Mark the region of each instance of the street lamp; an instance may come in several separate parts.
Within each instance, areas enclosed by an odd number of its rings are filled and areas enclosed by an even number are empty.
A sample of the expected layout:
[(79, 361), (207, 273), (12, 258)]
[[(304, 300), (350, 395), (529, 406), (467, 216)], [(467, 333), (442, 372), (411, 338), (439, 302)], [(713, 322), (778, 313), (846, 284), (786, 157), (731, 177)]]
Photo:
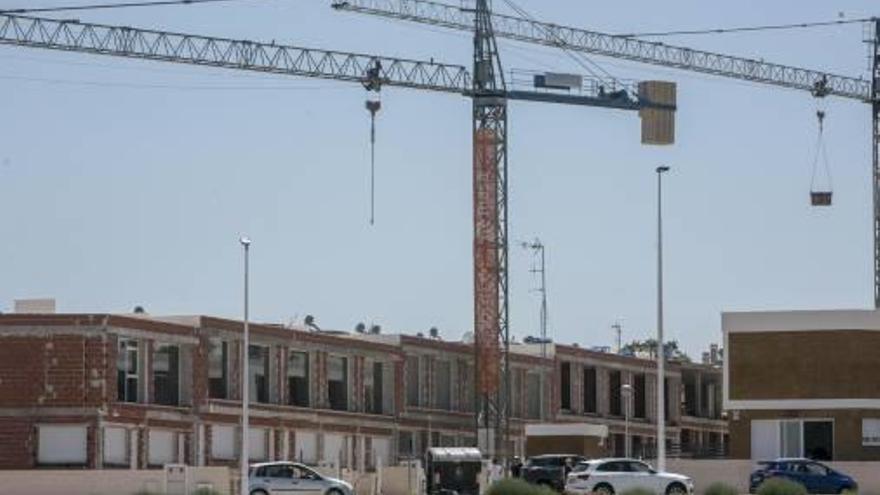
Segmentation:
[(242, 236), (239, 241), (244, 251), (244, 309), (242, 363), (241, 381), (242, 409), (241, 446), (240, 461), (241, 477), (240, 494), (245, 495), (249, 493), (249, 407), (249, 313), (249, 248), (252, 242), (248, 237)]
[(663, 276), (662, 265), (663, 261), (662, 252), (662, 175), (671, 169), (667, 166), (656, 167), (658, 192), (657, 197), (657, 416), (657, 469), (662, 472), (666, 469), (665, 398), (665, 350), (663, 330)]
[(625, 436), (624, 449), (625, 453), (624, 457), (631, 458), (631, 443), (629, 429), (629, 424), (631, 413), (632, 399), (633, 387), (629, 384), (623, 384), (621, 388), (622, 395), (624, 398), (625, 431)]

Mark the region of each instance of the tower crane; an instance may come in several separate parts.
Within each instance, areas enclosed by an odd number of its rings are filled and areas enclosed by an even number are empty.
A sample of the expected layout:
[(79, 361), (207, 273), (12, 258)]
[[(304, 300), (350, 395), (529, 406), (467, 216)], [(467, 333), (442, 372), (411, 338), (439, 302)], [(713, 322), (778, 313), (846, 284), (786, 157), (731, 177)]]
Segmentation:
[[(514, 6), (520, 17), (491, 12), (485, 0), (472, 0), (477, 8), (468, 8), (427, 0), (332, 0), (331, 6), (335, 9), (442, 27), (475, 33), (474, 61), (475, 78), (480, 72), (480, 66), (485, 55), (485, 47), (477, 41), (491, 37), (504, 38), (522, 42), (650, 64), (806, 91), (817, 97), (834, 96), (858, 100), (871, 106), (873, 166), (872, 164), (874, 263), (874, 306), (880, 309), (880, 48), (880, 19), (874, 18), (874, 38), (872, 44), (872, 81), (862, 79), (688, 48), (641, 40), (630, 36), (613, 35), (538, 21)], [(475, 292), (476, 328), (479, 337), (482, 321), (480, 296), (492, 293), (476, 276)], [(475, 231), (475, 269), (479, 268), (482, 257), (479, 249), (480, 235)], [(499, 328), (506, 330), (506, 292), (501, 298), (502, 310)], [(506, 259), (497, 266), (505, 280)], [(506, 226), (506, 213), (499, 216), (499, 223)], [(475, 110), (482, 99), (474, 97)], [(475, 134), (475, 144), (479, 144), (480, 134)], [(504, 246), (503, 237), (499, 237), (499, 246)], [(482, 373), (493, 373), (484, 366)], [(475, 170), (481, 167), (475, 158)]]
[[(819, 98), (831, 96), (859, 101), (869, 105), (872, 119), (872, 132), (873, 254), (874, 298), (875, 308), (880, 309), (880, 18), (870, 19), (874, 29), (871, 44), (871, 80), (779, 64), (644, 40), (630, 36), (610, 34), (535, 20), (526, 14), (520, 17), (491, 12), (491, 24), (496, 37), (579, 52), (746, 81), (808, 92)], [(333, 0), (332, 8), (465, 31), (474, 30), (473, 11), (461, 7), (428, 0)]]
[[(507, 104), (508, 100), (588, 106), (637, 111), (642, 119), (642, 141), (647, 144), (671, 144), (674, 134), (675, 84), (661, 81), (643, 81), (635, 87), (616, 86), (617, 82), (551, 73), (535, 78), (534, 87), (519, 88), (505, 82), (487, 0), (477, 0), (473, 14), (474, 48), (473, 73), (458, 65), (373, 55), (290, 46), (138, 28), (34, 17), (0, 12), (0, 44), (119, 57), (359, 83), (368, 91), (378, 92), (385, 86), (458, 94), (472, 99), (473, 135), (474, 313), (476, 371), (475, 402), (477, 429), (482, 424), (487, 433), (487, 448), (498, 449), (509, 432), (508, 314), (507, 159)], [(494, 439), (488, 438), (489, 431), (495, 431)]]

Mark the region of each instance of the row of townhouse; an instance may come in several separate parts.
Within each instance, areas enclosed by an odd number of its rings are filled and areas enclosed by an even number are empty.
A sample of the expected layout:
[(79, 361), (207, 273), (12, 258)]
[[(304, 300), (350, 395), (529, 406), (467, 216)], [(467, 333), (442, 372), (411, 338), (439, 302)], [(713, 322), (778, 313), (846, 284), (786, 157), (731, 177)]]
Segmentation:
[[(172, 463), (199, 465), (236, 465), (240, 444), (242, 322), (205, 316), (179, 317), (100, 314), (0, 314), (0, 446), (0, 469), (23, 469), (47, 466), (102, 468), (150, 468)], [(253, 460), (291, 459), (363, 470), (422, 454), (427, 447), (475, 445), (474, 400), (474, 357), (472, 344), (415, 336), (313, 331), (276, 325), (252, 324), (248, 352), (250, 415), (249, 456)], [(581, 349), (573, 346), (515, 344), (511, 353), (511, 450), (524, 452), (524, 425), (530, 422), (587, 422), (608, 425), (611, 433), (609, 451), (622, 454), (625, 401), (619, 393), (624, 382), (632, 385), (633, 453), (648, 453), (653, 441), (653, 362)], [(670, 396), (668, 444), (683, 455), (699, 454), (711, 445), (723, 450), (728, 430), (717, 403), (721, 372), (715, 368), (692, 365), (671, 365), (667, 378)]]

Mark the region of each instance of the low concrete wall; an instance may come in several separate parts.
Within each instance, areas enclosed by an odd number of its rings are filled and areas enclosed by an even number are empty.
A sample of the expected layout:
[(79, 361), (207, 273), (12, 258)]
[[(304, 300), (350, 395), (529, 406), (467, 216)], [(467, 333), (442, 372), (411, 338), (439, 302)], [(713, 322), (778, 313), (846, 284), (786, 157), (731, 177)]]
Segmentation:
[[(697, 493), (702, 493), (711, 483), (720, 482), (736, 487), (742, 493), (748, 493), (748, 483), (750, 475), (755, 466), (753, 462), (746, 460), (679, 460), (669, 459), (667, 463), (667, 470), (689, 476), (694, 480)], [(833, 468), (851, 476), (858, 482), (860, 494), (880, 495), (880, 462), (834, 462), (827, 464)]]
[[(398, 466), (382, 468), (381, 474), (381, 495), (416, 495), (421, 493), (424, 481), (424, 475), (421, 467), (415, 467)], [(368, 495), (359, 493), (356, 495)]]
[[(0, 495), (17, 495), (28, 494), (51, 495), (133, 495), (141, 491), (157, 494), (165, 494), (165, 472), (161, 470), (37, 470), (26, 470), (0, 471)], [(188, 495), (201, 486), (209, 486), (221, 495), (230, 495), (230, 477), (228, 467), (201, 467), (188, 469), (188, 486), (171, 484), (168, 494)]]

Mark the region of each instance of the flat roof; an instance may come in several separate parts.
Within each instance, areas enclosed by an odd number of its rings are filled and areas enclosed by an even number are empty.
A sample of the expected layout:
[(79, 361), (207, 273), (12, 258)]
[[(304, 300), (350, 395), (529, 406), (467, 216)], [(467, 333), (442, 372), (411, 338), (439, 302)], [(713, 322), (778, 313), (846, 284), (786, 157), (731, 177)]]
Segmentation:
[(722, 332), (727, 333), (819, 331), (852, 330), (880, 331), (880, 310), (866, 309), (844, 309), (840, 310), (808, 310), (786, 311), (722, 312)]

